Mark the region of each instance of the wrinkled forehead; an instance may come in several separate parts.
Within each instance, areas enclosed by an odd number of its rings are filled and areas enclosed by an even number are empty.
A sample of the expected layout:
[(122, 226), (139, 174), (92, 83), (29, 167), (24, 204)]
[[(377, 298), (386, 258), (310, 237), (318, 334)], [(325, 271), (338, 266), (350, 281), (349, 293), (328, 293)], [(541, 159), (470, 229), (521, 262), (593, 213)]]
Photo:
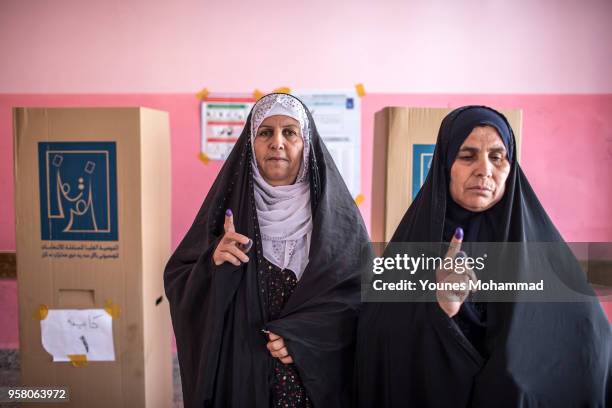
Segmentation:
[(290, 117), (296, 120), (299, 124), (302, 131), (302, 136), (305, 138), (309, 137), (308, 126), (308, 120), (305, 109), (299, 100), (291, 96), (283, 94), (271, 94), (263, 97), (253, 106), (251, 125), (251, 134), (255, 135), (262, 122), (267, 118), (273, 116), (281, 115)]

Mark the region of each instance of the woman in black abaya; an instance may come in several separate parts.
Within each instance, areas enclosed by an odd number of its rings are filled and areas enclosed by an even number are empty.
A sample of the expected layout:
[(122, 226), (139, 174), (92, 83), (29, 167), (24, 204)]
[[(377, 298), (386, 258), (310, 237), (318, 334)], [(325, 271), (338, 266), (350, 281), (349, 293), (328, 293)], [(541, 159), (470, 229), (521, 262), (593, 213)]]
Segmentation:
[(348, 405), (351, 393), (354, 344), (359, 293), (360, 250), (369, 245), (367, 233), (360, 215), (340, 175), (316, 130), (311, 115), (302, 103), (290, 95), (272, 94), (264, 97), (255, 104), (240, 137), (207, 196), (191, 228), (169, 261), (164, 276), (176, 338), (185, 407), (339, 407)]
[[(359, 322), (356, 359), (357, 399), (360, 407), (462, 407), (473, 406), (529, 407), (536, 406), (599, 407), (610, 406), (611, 335), (609, 324), (598, 301), (566, 302), (476, 302), (464, 292), (453, 298), (438, 294), (437, 302), (365, 303)], [(451, 242), (448, 255), (459, 256), (462, 243), (493, 242), (555, 242), (558, 259), (545, 252), (532, 251), (529, 256), (512, 259), (520, 276), (527, 270), (537, 271), (544, 276), (556, 276), (582, 294), (592, 294), (584, 275), (541, 205), (516, 160), (515, 140), (511, 127), (503, 115), (487, 107), (469, 106), (454, 110), (442, 122), (429, 173), (423, 186), (395, 232), (391, 242)], [(451, 270), (437, 272), (437, 282), (462, 279)]]

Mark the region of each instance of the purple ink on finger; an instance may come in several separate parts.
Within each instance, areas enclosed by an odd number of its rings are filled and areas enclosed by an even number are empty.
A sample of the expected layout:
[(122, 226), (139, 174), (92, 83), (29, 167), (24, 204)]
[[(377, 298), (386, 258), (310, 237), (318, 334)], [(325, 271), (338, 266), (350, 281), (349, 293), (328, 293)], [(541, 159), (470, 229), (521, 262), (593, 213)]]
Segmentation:
[(246, 244), (239, 243), (237, 244), (240, 250), (246, 253), (247, 252), (251, 249), (253, 242), (250, 238), (249, 240), (250, 241)]
[(464, 232), (462, 228), (461, 227), (457, 227), (455, 231), (454, 237), (459, 240), (463, 239), (464, 235)]

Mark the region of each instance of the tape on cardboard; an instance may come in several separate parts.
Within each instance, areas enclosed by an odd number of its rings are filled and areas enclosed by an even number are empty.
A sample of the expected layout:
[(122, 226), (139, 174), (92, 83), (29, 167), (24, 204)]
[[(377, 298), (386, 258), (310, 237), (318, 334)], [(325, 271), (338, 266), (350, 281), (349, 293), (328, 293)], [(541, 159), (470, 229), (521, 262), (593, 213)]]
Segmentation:
[(71, 362), (74, 367), (81, 367), (87, 364), (87, 356), (83, 354), (70, 354), (72, 355), (67, 355), (67, 356)]
[(41, 304), (38, 308), (34, 313), (34, 318), (38, 320), (43, 320), (47, 317), (48, 313), (48, 306)]
[(120, 313), (120, 309), (118, 305), (114, 304), (111, 300), (107, 300), (104, 306), (105, 311), (114, 319), (120, 318), (119, 317)]

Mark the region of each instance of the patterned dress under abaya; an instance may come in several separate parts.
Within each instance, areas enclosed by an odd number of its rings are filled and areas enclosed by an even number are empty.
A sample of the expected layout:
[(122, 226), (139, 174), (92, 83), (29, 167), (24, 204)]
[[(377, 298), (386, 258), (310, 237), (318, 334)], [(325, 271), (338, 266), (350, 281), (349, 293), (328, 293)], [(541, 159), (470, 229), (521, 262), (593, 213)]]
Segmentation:
[[(272, 400), (272, 407), (277, 408), (303, 408), (312, 407), (296, 368), (293, 364), (285, 365), (275, 357), (273, 363)], [(266, 290), (266, 297), (269, 315), (271, 320), (276, 319), (297, 285), (297, 280), (295, 274), (291, 271), (287, 269), (282, 270), (264, 258), (260, 264), (263, 273)]]

